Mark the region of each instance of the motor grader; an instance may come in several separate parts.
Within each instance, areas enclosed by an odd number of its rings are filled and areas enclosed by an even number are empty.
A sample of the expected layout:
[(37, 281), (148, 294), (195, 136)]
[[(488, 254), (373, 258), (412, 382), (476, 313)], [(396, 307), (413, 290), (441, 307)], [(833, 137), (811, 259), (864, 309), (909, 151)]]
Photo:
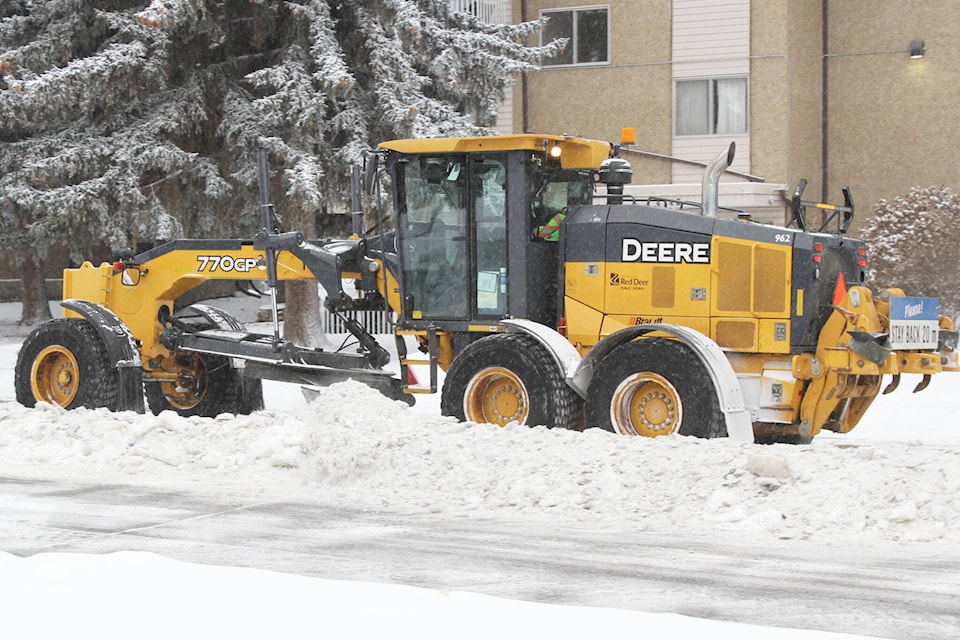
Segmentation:
[[(383, 143), (355, 175), (355, 209), (359, 210), (360, 183), (380, 202), (380, 184), (390, 184), (392, 229), (386, 230), (384, 207), (377, 207), (378, 232), (341, 239), (311, 240), (280, 227), (270, 201), (268, 167), (260, 156), (262, 231), (247, 240), (178, 240), (104, 263), (64, 270), (63, 316), (39, 326), (24, 342), (15, 369), (17, 400), (30, 407), (36, 402), (137, 411), (171, 409), (188, 416), (251, 412), (262, 406), (262, 379), (282, 380), (311, 387), (357, 378), (396, 399), (437, 391), (442, 369), (441, 412), (462, 420), (572, 428), (599, 427), (628, 435), (728, 436), (759, 442), (807, 442), (823, 429), (848, 433), (882, 390), (893, 391), (903, 374), (919, 374), (921, 390), (935, 373), (958, 370), (957, 333), (934, 298), (910, 297), (894, 287), (874, 292), (866, 287), (867, 247), (846, 235), (855, 209), (848, 189), (842, 206), (802, 200), (804, 181), (792, 195), (790, 222), (782, 226), (755, 223), (746, 215), (718, 216), (717, 182), (734, 157), (733, 145), (705, 169), (702, 203), (682, 203), (663, 198), (642, 201), (623, 193), (632, 173), (615, 144), (575, 137), (526, 134), (506, 136), (401, 140)], [(274, 312), (273, 334), (252, 333), (231, 315), (205, 304), (180, 305), (181, 296), (209, 279), (263, 280), (271, 291), (287, 280), (317, 280), (327, 307), (356, 339), (347, 349), (306, 347), (284, 340)], [(383, 310), (391, 316), (400, 366), (386, 370), (390, 355), (353, 314), (363, 310)]]

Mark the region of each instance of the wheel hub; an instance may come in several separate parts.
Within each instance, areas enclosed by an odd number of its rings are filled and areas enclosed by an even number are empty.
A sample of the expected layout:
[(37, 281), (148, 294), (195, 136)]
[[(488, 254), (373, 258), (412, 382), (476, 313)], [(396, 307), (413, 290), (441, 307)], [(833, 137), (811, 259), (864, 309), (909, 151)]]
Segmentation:
[(529, 414), (529, 396), (523, 383), (515, 373), (503, 367), (490, 367), (477, 373), (467, 386), (464, 396), (465, 419), (478, 423), (490, 423), (502, 426), (514, 422), (525, 424)]
[(72, 367), (67, 363), (58, 364), (56, 376), (56, 384), (58, 388), (64, 391), (72, 387), (74, 378), (74, 372)]
[(34, 361), (31, 374), (31, 386), (34, 397), (40, 400), (61, 406), (66, 408), (75, 399), (79, 390), (79, 368), (76, 358), (70, 350), (60, 345), (52, 345), (41, 351)]
[(174, 368), (176, 376), (176, 381), (166, 380), (160, 382), (160, 386), (167, 400), (175, 409), (184, 410), (190, 409), (198, 405), (206, 395), (206, 379), (207, 369), (203, 358), (196, 354), (178, 355)]
[(661, 375), (650, 372), (640, 372), (627, 377), (615, 390), (611, 403), (611, 419), (618, 431), (625, 435), (639, 435), (651, 437), (676, 433), (682, 421), (682, 404), (678, 393), (673, 385)]

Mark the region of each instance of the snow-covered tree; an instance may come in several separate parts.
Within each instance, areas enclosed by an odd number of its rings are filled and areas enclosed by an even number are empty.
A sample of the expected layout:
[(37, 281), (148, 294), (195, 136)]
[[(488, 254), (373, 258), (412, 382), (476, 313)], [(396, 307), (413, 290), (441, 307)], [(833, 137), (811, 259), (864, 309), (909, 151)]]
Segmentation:
[[(211, 155), (198, 152), (211, 109), (202, 81), (209, 72), (203, 67), (184, 75), (199, 59), (187, 60), (186, 34), (158, 29), (137, 12), (137, 2), (31, 1), (0, 4), (4, 14), (0, 26), (0, 121), (4, 122), (0, 140), (0, 242), (9, 253), (37, 263), (24, 269), (24, 275), (40, 274), (41, 262), (52, 246), (67, 245), (74, 260), (99, 260), (110, 256), (90, 255), (92, 249), (132, 247), (171, 213), (200, 233), (212, 231), (218, 218), (214, 213), (231, 189)], [(23, 323), (49, 316), (45, 296), (38, 301), (43, 282), (24, 282)], [(197, 30), (216, 26), (211, 17), (197, 14)]]
[(941, 186), (923, 188), (915, 187), (905, 196), (898, 196), (891, 202), (882, 199), (875, 207), (875, 214), (863, 229), (861, 237), (868, 242), (869, 252), (870, 279), (876, 287), (900, 287), (909, 295), (940, 297), (941, 313), (954, 317), (960, 310), (960, 288), (957, 281), (960, 276), (960, 196), (948, 188)]
[[(256, 150), (268, 150), (278, 208), (285, 226), (312, 235), (321, 213), (347, 210), (349, 166), (380, 141), (391, 138), (484, 133), (515, 73), (531, 69), (547, 51), (522, 44), (538, 25), (489, 25), (465, 13), (452, 12), (445, 0), (149, 0), (4, 0), (0, 12), (0, 244), (25, 262), (23, 274), (42, 273), (42, 261), (52, 247), (67, 246), (74, 261), (104, 258), (90, 253), (95, 246), (117, 249), (168, 239), (171, 233), (197, 237), (251, 234), (259, 227), (256, 196)], [(23, 322), (34, 322), (46, 311), (46, 300), (35, 306), (25, 297)]]

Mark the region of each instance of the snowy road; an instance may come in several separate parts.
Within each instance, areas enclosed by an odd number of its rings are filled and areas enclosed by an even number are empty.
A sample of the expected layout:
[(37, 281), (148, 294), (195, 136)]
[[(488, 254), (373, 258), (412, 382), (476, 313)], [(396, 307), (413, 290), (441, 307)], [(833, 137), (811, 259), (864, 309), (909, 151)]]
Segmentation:
[(722, 620), (910, 639), (960, 637), (960, 603), (957, 598), (960, 557), (940, 557), (932, 545), (927, 552), (914, 547), (906, 557), (889, 548), (857, 549), (794, 541), (784, 545), (745, 543), (664, 529), (593, 530), (587, 525), (570, 526), (542, 517), (489, 518), (349, 509), (299, 500), (289, 502), (250, 494), (213, 492), (183, 487), (120, 483), (96, 484), (66, 479), (51, 480), (9, 470), (0, 480), (0, 535), (5, 550), (21, 556), (53, 551), (96, 553), (140, 549), (187, 561), (268, 569), (329, 578), (398, 583), (440, 589), (471, 591), (533, 601), (673, 612)]

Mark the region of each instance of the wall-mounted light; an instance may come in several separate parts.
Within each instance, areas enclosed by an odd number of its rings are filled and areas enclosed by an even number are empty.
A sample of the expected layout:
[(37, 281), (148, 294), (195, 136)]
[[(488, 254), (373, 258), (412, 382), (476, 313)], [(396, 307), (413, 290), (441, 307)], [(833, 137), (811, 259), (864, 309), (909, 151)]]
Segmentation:
[(916, 40), (911, 42), (909, 50), (911, 60), (912, 59), (918, 59), (924, 57), (925, 51), (924, 41), (920, 40)]

